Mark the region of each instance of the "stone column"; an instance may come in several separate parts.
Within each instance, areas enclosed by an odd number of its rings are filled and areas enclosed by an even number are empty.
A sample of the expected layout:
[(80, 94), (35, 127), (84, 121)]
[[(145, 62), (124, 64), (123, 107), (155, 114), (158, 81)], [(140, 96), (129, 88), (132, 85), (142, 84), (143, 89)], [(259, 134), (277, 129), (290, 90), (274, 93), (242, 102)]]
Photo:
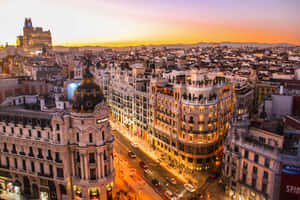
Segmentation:
[(84, 161), (83, 156), (84, 155), (80, 154), (80, 158), (81, 172), (81, 178), (84, 179), (85, 179), (84, 166)]
[(110, 173), (112, 173), (114, 168), (113, 165), (113, 152), (110, 156)]
[(84, 159), (85, 163), (84, 161), (85, 169), (86, 180), (87, 179), (89, 179), (88, 164), (87, 154), (84, 154)]
[(101, 170), (101, 177), (103, 178), (105, 174), (104, 173), (104, 163), (103, 150), (100, 154), (100, 158)]
[(76, 165), (74, 160), (75, 158), (75, 153), (73, 152), (71, 152), (71, 161), (72, 175), (73, 177), (76, 176), (76, 171), (75, 173), (76, 167)]
[(101, 170), (100, 161), (101, 161), (100, 157), (100, 153), (98, 152), (96, 152), (96, 156), (97, 170), (97, 175), (98, 179), (101, 179)]

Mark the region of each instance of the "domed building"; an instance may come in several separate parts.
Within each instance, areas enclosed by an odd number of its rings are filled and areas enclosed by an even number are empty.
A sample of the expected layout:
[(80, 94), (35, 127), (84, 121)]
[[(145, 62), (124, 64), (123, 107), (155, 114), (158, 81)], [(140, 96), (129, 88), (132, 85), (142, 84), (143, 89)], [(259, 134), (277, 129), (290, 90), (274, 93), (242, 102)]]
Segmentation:
[(72, 126), (71, 131), (72, 142), (73, 144), (71, 153), (74, 157), (73, 165), (75, 178), (73, 182), (74, 199), (91, 199), (108, 200), (112, 199), (115, 172), (113, 164), (113, 138), (110, 132), (110, 127), (108, 117), (109, 109), (105, 102), (105, 99), (99, 86), (94, 82), (94, 78), (89, 69), (89, 62), (83, 74), (83, 77), (81, 83), (74, 92), (72, 105), (70, 122)]
[[(24, 195), (35, 199), (68, 200), (112, 200), (114, 195), (115, 173), (113, 162), (113, 143), (114, 139), (110, 132), (111, 128), (108, 119), (109, 110), (102, 92), (99, 87), (94, 81), (93, 77), (89, 70), (90, 63), (87, 63), (80, 86), (76, 88), (73, 97), (71, 110), (64, 109), (53, 112), (53, 110), (33, 110), (25, 106), (28, 100), (21, 99), (25, 107), (15, 106), (0, 107), (0, 128), (2, 131), (0, 135), (0, 186), (7, 191), (13, 192), (15, 196)], [(41, 102), (46, 102), (43, 98)]]

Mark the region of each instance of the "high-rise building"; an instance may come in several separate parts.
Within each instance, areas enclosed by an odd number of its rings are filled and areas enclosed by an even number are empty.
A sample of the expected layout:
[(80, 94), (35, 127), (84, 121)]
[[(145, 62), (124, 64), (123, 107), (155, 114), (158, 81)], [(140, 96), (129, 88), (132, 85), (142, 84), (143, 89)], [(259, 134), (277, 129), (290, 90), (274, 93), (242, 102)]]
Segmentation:
[(52, 46), (52, 40), (51, 33), (48, 29), (48, 31), (42, 31), (44, 30), (40, 27), (33, 27), (32, 23), (31, 18), (25, 18), (25, 21), (23, 29), (23, 35), (17, 37), (17, 46), (23, 49), (27, 52), (31, 52), (42, 51), (44, 47), (45, 48), (51, 48)]

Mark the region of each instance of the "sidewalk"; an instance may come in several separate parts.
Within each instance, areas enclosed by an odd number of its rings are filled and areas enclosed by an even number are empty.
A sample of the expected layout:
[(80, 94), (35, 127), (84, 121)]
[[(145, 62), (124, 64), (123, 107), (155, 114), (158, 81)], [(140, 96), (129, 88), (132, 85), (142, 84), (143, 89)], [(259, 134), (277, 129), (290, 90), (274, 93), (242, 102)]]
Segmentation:
[(152, 149), (152, 148), (146, 141), (142, 139), (137, 136), (132, 136), (129, 132), (124, 126), (117, 122), (116, 123), (111, 121), (110, 120), (111, 125), (117, 130), (122, 133), (122, 135), (132, 142), (135, 142), (139, 144), (139, 148), (146, 154), (154, 160), (161, 163), (159, 164), (171, 173), (178, 179), (185, 183), (191, 183), (196, 186), (199, 187), (201, 183), (205, 182), (207, 176), (198, 174), (199, 175), (194, 174), (193, 176), (184, 172), (184, 171), (180, 174), (178, 168), (177, 170), (169, 166), (168, 165), (168, 160), (164, 160), (164, 162), (161, 162), (163, 155), (160, 153)]
[(20, 194), (17, 194), (1, 190), (0, 199), (3, 198), (1, 199), (10, 200), (24, 200), (24, 198), (22, 198)]

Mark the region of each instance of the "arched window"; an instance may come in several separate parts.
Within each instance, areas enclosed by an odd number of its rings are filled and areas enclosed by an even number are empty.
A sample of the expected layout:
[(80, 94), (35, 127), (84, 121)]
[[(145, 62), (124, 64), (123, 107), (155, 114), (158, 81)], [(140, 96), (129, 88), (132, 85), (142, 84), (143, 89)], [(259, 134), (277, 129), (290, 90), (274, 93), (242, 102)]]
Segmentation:
[(104, 141), (105, 138), (104, 131), (102, 131), (102, 140)]

